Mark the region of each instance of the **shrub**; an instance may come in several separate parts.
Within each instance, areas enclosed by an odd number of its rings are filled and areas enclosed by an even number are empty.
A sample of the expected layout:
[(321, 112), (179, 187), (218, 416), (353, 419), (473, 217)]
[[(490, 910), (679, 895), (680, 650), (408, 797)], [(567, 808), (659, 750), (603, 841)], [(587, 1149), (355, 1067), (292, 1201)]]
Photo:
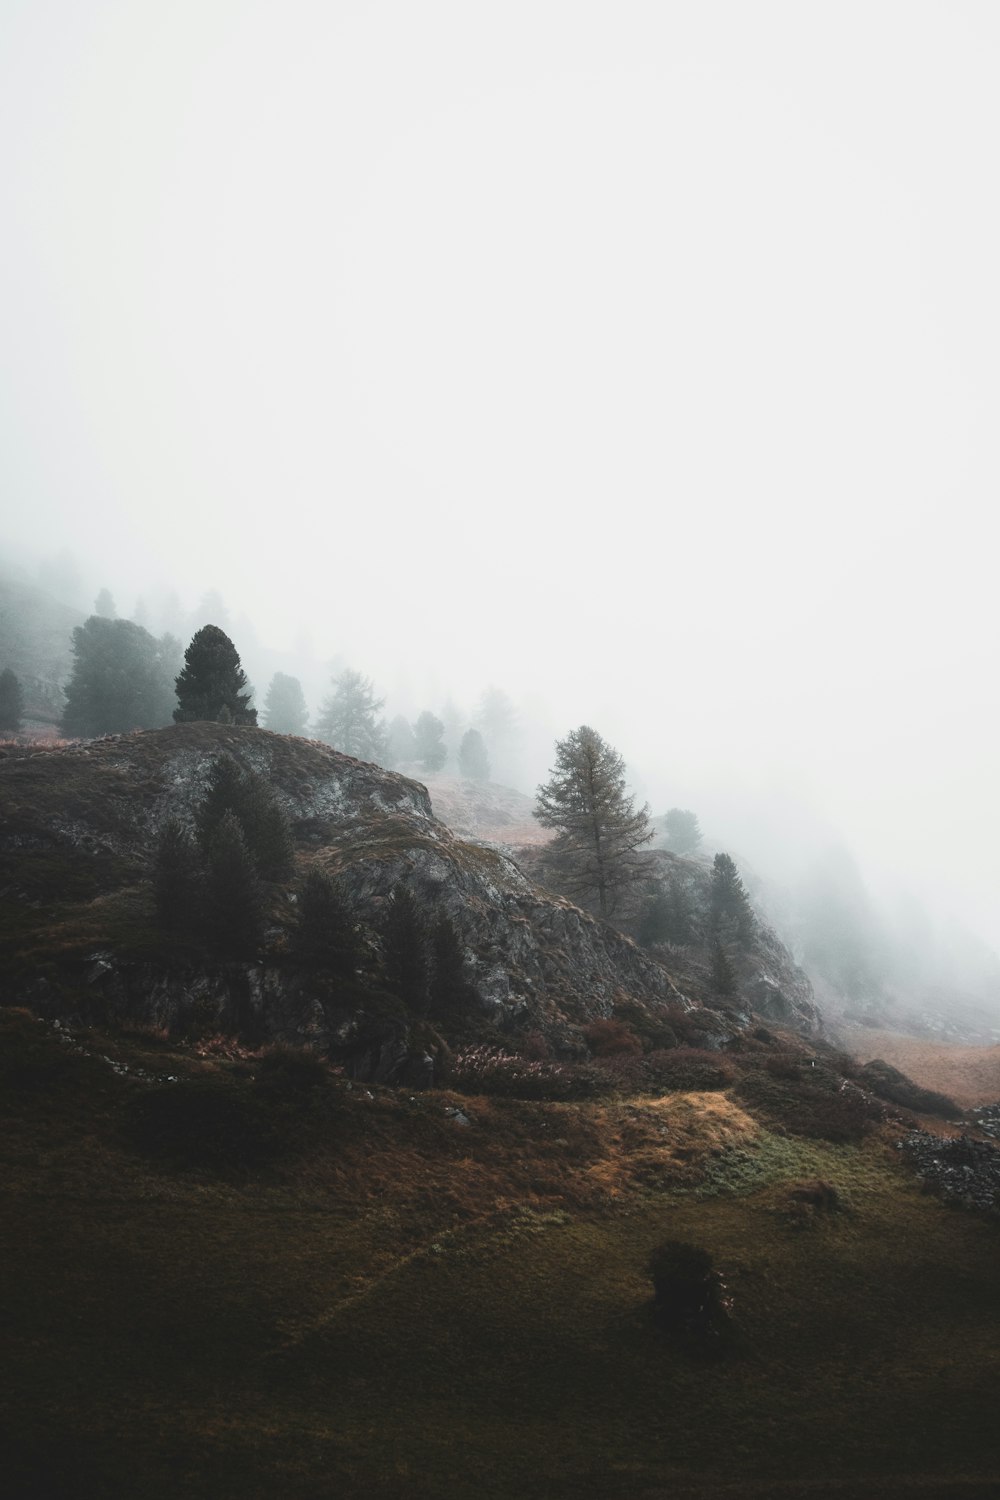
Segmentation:
[(601, 1058), (624, 1054), (629, 1055), (641, 1054), (642, 1048), (641, 1043), (629, 1026), (624, 1021), (617, 1019), (597, 1019), (583, 1028), (583, 1034), (592, 1055)]
[(179, 1166), (244, 1171), (258, 1166), (276, 1151), (278, 1140), (262, 1102), (245, 1089), (217, 1076), (158, 1086), (134, 1098), (128, 1111), (126, 1129), (134, 1145), (150, 1156), (162, 1158)]
[(500, 1095), (536, 1100), (557, 1100), (578, 1097), (596, 1090), (596, 1080), (591, 1070), (577, 1066), (542, 1060), (532, 1061), (495, 1047), (480, 1046), (466, 1049), (456, 1054), (450, 1067), (449, 1078), (450, 1085), (461, 1091)]
[(710, 1050), (683, 1046), (667, 1050), (657, 1050), (648, 1054), (644, 1060), (645, 1072), (650, 1086), (665, 1092), (680, 1091), (697, 1092), (724, 1089), (732, 1085), (736, 1077), (735, 1069), (730, 1061), (718, 1053)]
[(728, 1323), (732, 1302), (720, 1272), (714, 1270), (711, 1254), (703, 1248), (686, 1242), (670, 1240), (662, 1243), (653, 1250), (647, 1264), (647, 1272), (653, 1281), (655, 1306), (658, 1319), (665, 1330), (697, 1345), (717, 1340)]
[(257, 1087), (262, 1093), (282, 1097), (301, 1095), (313, 1089), (325, 1087), (329, 1082), (329, 1065), (312, 1049), (275, 1044), (267, 1048), (261, 1056), (257, 1073)]
[(758, 1109), (794, 1134), (842, 1143), (859, 1141), (885, 1115), (884, 1109), (854, 1085), (823, 1069), (810, 1069), (807, 1076), (796, 1079), (775, 1078), (765, 1072), (749, 1073), (741, 1079), (736, 1091), (743, 1102)]
[(859, 1079), (862, 1084), (880, 1097), (911, 1111), (950, 1118), (963, 1114), (961, 1107), (950, 1097), (920, 1086), (900, 1071), (881, 1059), (875, 1059), (860, 1068)]

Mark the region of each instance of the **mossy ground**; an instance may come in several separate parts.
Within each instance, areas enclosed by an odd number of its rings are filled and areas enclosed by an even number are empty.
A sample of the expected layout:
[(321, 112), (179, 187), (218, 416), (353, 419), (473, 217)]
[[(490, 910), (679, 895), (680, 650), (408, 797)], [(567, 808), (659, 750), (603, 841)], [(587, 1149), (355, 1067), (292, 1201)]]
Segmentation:
[[(107, 1061), (253, 1094), (257, 1061), (203, 1059), (154, 1037), (81, 1035), (86, 1057), (25, 1014), (5, 1013), (2, 1042), (4, 1408), (9, 1425), (4, 1488), (10, 1496), (326, 1496), (357, 1491), (378, 1499), (686, 1495), (800, 1493), (789, 1486), (836, 1480), (842, 1494), (993, 1494), (1000, 1472), (995, 1435), (1000, 1304), (997, 1227), (922, 1195), (882, 1132), (838, 1147), (779, 1133), (722, 1093), (557, 1106), (328, 1085), (278, 1102), (279, 1149), (260, 1166), (178, 1163), (143, 1152), (130, 1131), (135, 1099), (161, 1086), (116, 1073)], [(735, 1345), (724, 1359), (700, 1360), (671, 1346), (653, 1320), (644, 1260), (663, 1238), (689, 1239), (709, 1249), (735, 1297)], [(789, 1183), (819, 1176), (838, 1187), (844, 1211), (815, 1214), (790, 1201)], [(463, 1128), (445, 1112), (460, 1102), (473, 1120)]]

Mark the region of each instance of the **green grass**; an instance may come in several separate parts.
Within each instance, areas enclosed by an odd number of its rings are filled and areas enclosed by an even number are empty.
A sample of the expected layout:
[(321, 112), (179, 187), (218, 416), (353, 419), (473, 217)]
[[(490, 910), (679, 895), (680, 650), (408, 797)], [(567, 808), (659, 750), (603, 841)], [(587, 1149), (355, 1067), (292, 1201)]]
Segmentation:
[[(8, 1013), (0, 1031), (3, 1311), (7, 1350), (0, 1377), (8, 1429), (4, 1490), (12, 1496), (324, 1496), (357, 1491), (381, 1500), (711, 1494), (723, 1483), (836, 1479), (860, 1495), (887, 1492), (892, 1476), (910, 1476), (899, 1493), (944, 1493), (950, 1479), (999, 1477), (994, 1440), (1000, 1306), (996, 1227), (922, 1195), (881, 1133), (841, 1146), (756, 1126), (718, 1095), (664, 1101), (546, 1105), (507, 1100), (462, 1100), (474, 1123), (460, 1129), (444, 1113), (452, 1098), (310, 1082), (273, 1103), (283, 1147), (255, 1169), (207, 1158), (184, 1165), (144, 1148), (132, 1129), (134, 1102), (155, 1088), (69, 1049), (33, 1019)], [(663, 1238), (689, 1239), (709, 1249), (735, 1297), (736, 1347), (727, 1359), (701, 1362), (671, 1347), (652, 1321), (644, 1260)], [(154, 1074), (175, 1073), (259, 1098), (258, 1063), (205, 1061), (156, 1037), (85, 1035), (85, 1047)], [(845, 1211), (813, 1216), (790, 1212), (789, 1184), (818, 1175), (838, 1187)], [(719, 1154), (690, 1155), (699, 1119)], [(646, 1170), (656, 1149), (665, 1161), (659, 1177)]]

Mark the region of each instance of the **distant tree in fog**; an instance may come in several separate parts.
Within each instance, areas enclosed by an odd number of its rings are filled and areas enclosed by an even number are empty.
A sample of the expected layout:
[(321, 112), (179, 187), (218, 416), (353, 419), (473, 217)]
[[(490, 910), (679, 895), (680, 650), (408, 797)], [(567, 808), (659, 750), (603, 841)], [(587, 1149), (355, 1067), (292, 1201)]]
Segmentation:
[(667, 846), (672, 852), (681, 855), (689, 853), (696, 849), (701, 840), (701, 833), (697, 816), (693, 812), (672, 807), (665, 815), (665, 830)]
[(235, 646), (223, 630), (209, 623), (195, 633), (185, 653), (184, 666), (176, 680), (176, 693), (178, 704), (173, 713), (175, 722), (219, 721), (225, 707), (233, 724), (256, 726), (257, 710), (250, 705), (252, 695)]
[(545, 850), (545, 861), (568, 892), (596, 902), (602, 916), (609, 915), (622, 888), (631, 885), (646, 873), (635, 853), (652, 838), (647, 806), (637, 811), (625, 789), (624, 759), (589, 726), (582, 726), (556, 744), (556, 765), (548, 782), (538, 788), (534, 815), (542, 825), (556, 830), (556, 838)]
[(77, 738), (164, 726), (170, 722), (173, 693), (172, 687), (176, 644), (170, 636), (158, 641), (147, 631), (130, 621), (92, 616), (72, 633), (74, 664), (65, 691), (66, 702), (61, 721), (62, 733)]
[(425, 771), (432, 772), (442, 769), (447, 760), (447, 752), (444, 742), (444, 723), (429, 711), (424, 711), (419, 716), (414, 726), (415, 758)]
[(385, 700), (376, 698), (372, 681), (356, 671), (347, 670), (334, 679), (334, 692), (323, 703), (315, 727), (315, 736), (341, 752), (363, 760), (382, 763), (386, 757), (386, 745), (383, 724), (377, 715)]
[(109, 619), (114, 619), (118, 616), (116, 606), (112, 595), (107, 588), (102, 588), (99, 592), (95, 601), (94, 614), (99, 617)]
[(264, 703), (264, 727), (275, 732), (300, 736), (305, 735), (308, 721), (308, 712), (301, 684), (297, 678), (276, 671), (268, 688)]
[(483, 736), (492, 765), (494, 777), (499, 780), (512, 780), (515, 772), (516, 749), (519, 733), (518, 717), (512, 702), (503, 690), (490, 686), (480, 700), (476, 714), (476, 724)]
[(488, 781), (490, 777), (490, 762), (482, 735), (476, 729), (469, 729), (463, 737), (459, 751), (459, 767), (461, 775), (468, 780)]
[(412, 727), (407, 719), (401, 715), (396, 715), (390, 723), (386, 733), (387, 757), (389, 765), (396, 769), (413, 762), (416, 757), (416, 743)]
[(24, 694), (20, 681), (12, 669), (6, 668), (0, 674), (0, 730), (18, 733), (23, 726), (24, 708)]

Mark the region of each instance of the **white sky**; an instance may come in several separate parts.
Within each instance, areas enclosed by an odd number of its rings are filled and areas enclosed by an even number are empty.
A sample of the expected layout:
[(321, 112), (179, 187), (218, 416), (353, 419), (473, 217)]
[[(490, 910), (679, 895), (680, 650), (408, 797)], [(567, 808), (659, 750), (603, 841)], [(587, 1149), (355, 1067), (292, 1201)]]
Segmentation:
[(315, 0), (0, 0), (0, 440), (5, 548), (108, 550), (100, 571), (123, 607), (156, 576), (194, 598), (213, 585), (276, 646), (302, 631), (382, 684), (444, 685), (471, 702), (489, 681), (548, 706), (552, 734), (589, 721), (623, 751), (655, 806), (779, 806), (789, 827), (803, 805), (833, 820), (858, 848), (934, 886), (1000, 941), (995, 514), (1000, 340), (1000, 8), (991, 3), (790, 3)]

